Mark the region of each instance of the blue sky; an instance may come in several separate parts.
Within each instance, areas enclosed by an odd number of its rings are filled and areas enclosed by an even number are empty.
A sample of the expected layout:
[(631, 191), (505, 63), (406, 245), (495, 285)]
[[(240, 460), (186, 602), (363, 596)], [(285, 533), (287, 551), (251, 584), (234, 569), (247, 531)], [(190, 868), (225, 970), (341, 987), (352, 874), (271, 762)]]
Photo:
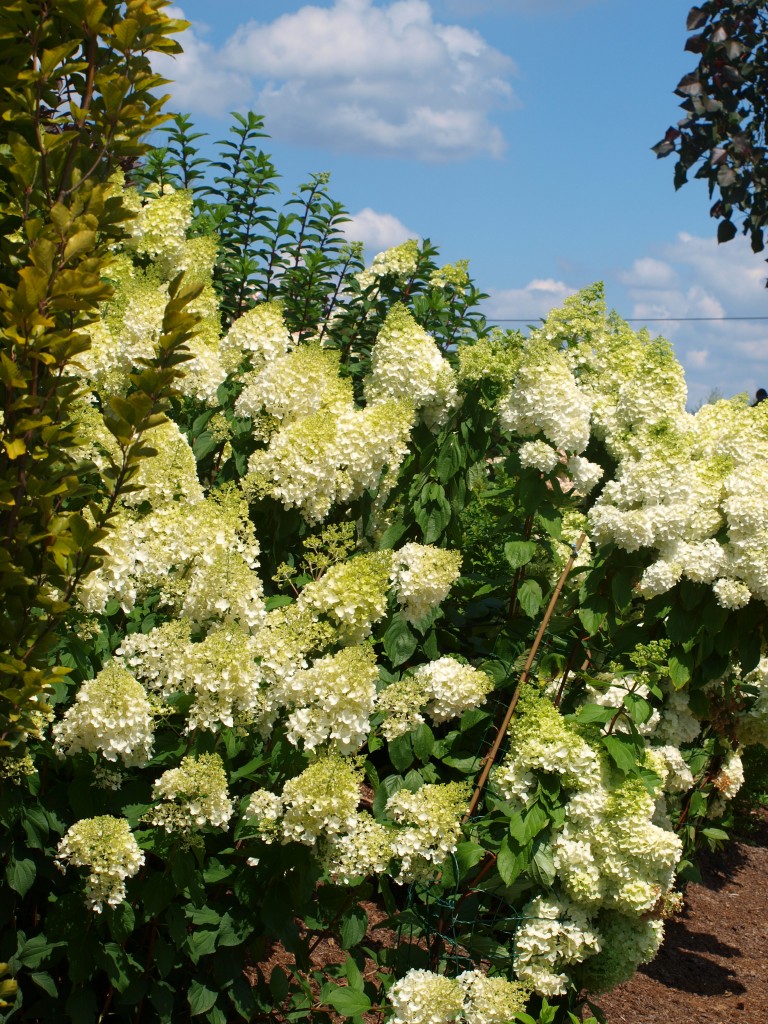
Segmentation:
[[(221, 138), (233, 109), (264, 114), (270, 139), (264, 141), (289, 192), (316, 170), (331, 172), (331, 192), (352, 214), (351, 236), (366, 242), (368, 255), (411, 237), (430, 237), (446, 262), (467, 257), (478, 285), (491, 296), (486, 307), (490, 318), (539, 318), (578, 288), (603, 279), (609, 304), (625, 317), (768, 317), (767, 265), (741, 238), (718, 247), (705, 184), (697, 181), (674, 193), (672, 157), (658, 162), (650, 148), (679, 117), (674, 85), (696, 60), (683, 50), (689, 0), (317, 0), (185, 0), (177, 7), (193, 25), (181, 38), (185, 55), (156, 66), (172, 80), (170, 108), (191, 113), (199, 129)], [(761, 321), (646, 322), (651, 330), (669, 337), (686, 369), (692, 407), (717, 388), (727, 395), (768, 385), (768, 319)]]

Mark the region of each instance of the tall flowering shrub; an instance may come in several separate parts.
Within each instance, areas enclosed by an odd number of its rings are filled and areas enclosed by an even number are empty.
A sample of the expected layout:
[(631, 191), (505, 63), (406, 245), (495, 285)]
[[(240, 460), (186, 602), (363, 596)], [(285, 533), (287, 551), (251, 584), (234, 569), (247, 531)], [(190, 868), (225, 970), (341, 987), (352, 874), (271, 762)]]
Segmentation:
[[(386, 1020), (403, 1024), (502, 1024), (527, 1011), (545, 1023), (570, 1019), (585, 995), (610, 989), (655, 954), (699, 841), (717, 842), (739, 781), (741, 746), (768, 737), (762, 569), (768, 510), (760, 497), (768, 411), (738, 399), (687, 413), (683, 375), (670, 349), (607, 313), (597, 285), (570, 300), (527, 337), (486, 327), (465, 265), (438, 267), (433, 247), (412, 242), (376, 257), (368, 270), (338, 239), (341, 211), (317, 175), (277, 214), (257, 203), (271, 180), (269, 159), (252, 147), (259, 119), (239, 119), (224, 171), (208, 193), (192, 190), (186, 120), (176, 121), (170, 152), (152, 157), (143, 189), (111, 178), (133, 215), (113, 253), (112, 287), (74, 371), (73, 444), (94, 480), (109, 479), (123, 449), (116, 416), (129, 424), (136, 377), (157, 358), (181, 280), (195, 325), (166, 416), (148, 421), (130, 486), (106, 497), (97, 492), (81, 518), (91, 528), (109, 502), (110, 526), (100, 539), (97, 570), (76, 580), (50, 655), (69, 675), (46, 690), (38, 731), (19, 753), (2, 758), (5, 884), (0, 955), (19, 985), (7, 1018), (88, 1021)], [(228, 228), (224, 210), (234, 195), (254, 198)], [(253, 250), (242, 248), (248, 216), (263, 232)]]

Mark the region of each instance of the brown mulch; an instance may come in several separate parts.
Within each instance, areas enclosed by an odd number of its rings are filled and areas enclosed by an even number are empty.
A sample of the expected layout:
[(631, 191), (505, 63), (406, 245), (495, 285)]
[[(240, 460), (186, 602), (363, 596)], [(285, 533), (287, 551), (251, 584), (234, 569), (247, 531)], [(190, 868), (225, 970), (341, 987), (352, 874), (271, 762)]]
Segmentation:
[(665, 941), (655, 960), (641, 968), (631, 981), (596, 999), (610, 1024), (766, 1024), (768, 1020), (768, 820), (764, 819), (752, 841), (759, 845), (731, 843), (722, 851), (702, 858), (702, 884), (690, 884), (686, 890), (686, 904), (681, 914), (667, 923)]

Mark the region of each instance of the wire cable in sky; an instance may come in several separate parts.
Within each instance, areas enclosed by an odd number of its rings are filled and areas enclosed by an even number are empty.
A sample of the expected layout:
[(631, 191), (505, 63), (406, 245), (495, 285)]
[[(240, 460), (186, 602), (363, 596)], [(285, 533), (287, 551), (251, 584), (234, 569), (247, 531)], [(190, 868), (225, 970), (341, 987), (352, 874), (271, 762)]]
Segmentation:
[[(627, 323), (636, 322), (646, 323), (651, 322), (717, 322), (740, 321), (768, 321), (768, 316), (729, 316), (727, 317), (645, 317), (623, 318)], [(521, 323), (528, 323), (532, 321), (545, 319), (539, 316), (524, 318), (501, 318), (487, 317), (494, 323), (510, 322)]]

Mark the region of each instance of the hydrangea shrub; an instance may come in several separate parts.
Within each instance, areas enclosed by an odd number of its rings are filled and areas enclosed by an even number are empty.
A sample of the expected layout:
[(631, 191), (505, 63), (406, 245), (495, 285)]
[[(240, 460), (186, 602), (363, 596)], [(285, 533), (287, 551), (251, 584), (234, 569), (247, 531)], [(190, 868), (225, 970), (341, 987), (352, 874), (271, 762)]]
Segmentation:
[[(521, 1013), (571, 1022), (585, 996), (606, 991), (655, 955), (700, 842), (717, 843), (741, 778), (740, 750), (768, 738), (768, 665), (764, 633), (768, 409), (739, 398), (687, 413), (684, 376), (670, 348), (607, 313), (599, 285), (570, 299), (528, 336), (488, 328), (465, 264), (440, 268), (431, 245), (412, 242), (376, 257), (368, 270), (337, 240), (341, 211), (317, 175), (276, 215), (261, 201), (259, 246), (242, 248), (244, 208), (226, 225), (226, 196), (272, 193), (269, 160), (250, 146), (260, 124), (253, 118), (235, 122), (244, 148), (206, 194), (195, 190), (184, 161), (159, 154), (147, 163), (145, 188), (113, 173), (111, 184), (132, 210), (88, 349), (74, 365), (79, 394), (71, 413), (78, 458), (93, 480), (110, 479), (122, 451), (118, 415), (130, 420), (139, 375), (156, 360), (180, 286), (195, 324), (166, 414), (145, 424), (145, 447), (126, 488), (83, 507), (83, 523), (95, 529), (105, 501), (111, 513), (94, 572), (77, 578), (55, 634), (50, 661), (69, 673), (42, 692), (37, 730), (1, 762), (6, 894), (0, 955), (19, 983), (8, 1019), (95, 1021), (379, 1020), (402, 1024), (503, 1024)], [(181, 118), (170, 141), (187, 138)]]

